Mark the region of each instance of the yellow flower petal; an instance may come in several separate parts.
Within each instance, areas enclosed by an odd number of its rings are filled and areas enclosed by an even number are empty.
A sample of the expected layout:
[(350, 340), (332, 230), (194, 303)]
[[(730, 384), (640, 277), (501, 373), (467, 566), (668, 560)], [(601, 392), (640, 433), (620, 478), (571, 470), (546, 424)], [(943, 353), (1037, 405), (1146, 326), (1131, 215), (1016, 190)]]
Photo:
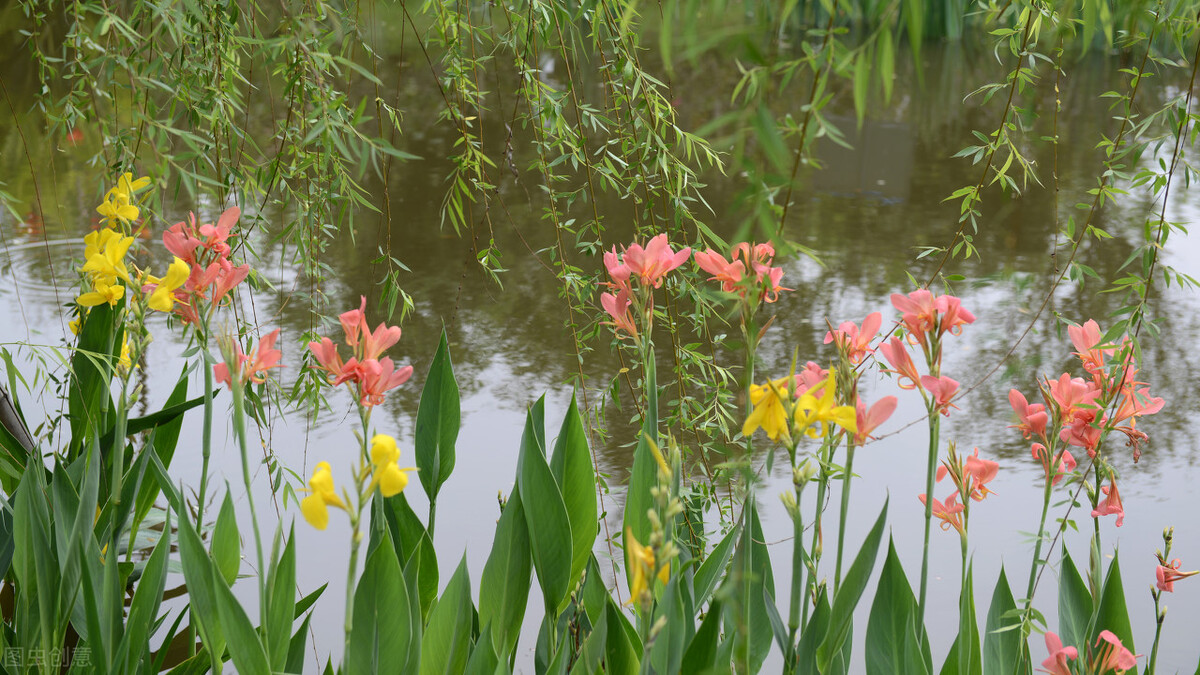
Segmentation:
[(315, 493), (304, 498), (301, 502), (301, 510), (304, 517), (311, 526), (318, 530), (325, 530), (329, 521), (329, 516), (327, 507), (325, 502), (320, 495)]
[(407, 475), (404, 470), (400, 469), (396, 464), (392, 463), (383, 468), (378, 474), (378, 483), (381, 493), (385, 497), (391, 497), (403, 491), (407, 485), (409, 480)]
[(371, 460), (372, 464), (378, 467), (388, 464), (393, 464), (399, 460), (400, 452), (393, 437), (385, 434), (378, 434), (373, 437), (370, 450)]

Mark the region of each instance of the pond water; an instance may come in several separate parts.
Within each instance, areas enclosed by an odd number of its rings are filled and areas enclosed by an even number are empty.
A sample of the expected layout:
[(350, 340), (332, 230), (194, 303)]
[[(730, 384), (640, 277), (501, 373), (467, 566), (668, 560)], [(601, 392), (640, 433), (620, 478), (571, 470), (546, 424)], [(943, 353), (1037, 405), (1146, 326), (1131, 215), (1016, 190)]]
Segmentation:
[[(376, 248), (389, 235), (393, 253), (411, 269), (400, 281), (416, 302), (392, 357), (417, 371), (372, 417), (377, 429), (401, 437), (407, 463), (419, 392), (442, 327), (446, 329), (464, 404), (456, 470), (442, 491), (436, 540), (444, 583), (463, 554), (476, 587), (493, 536), (498, 494), (511, 491), (525, 410), (545, 392), (549, 427), (565, 413), (576, 362), (557, 281), (542, 263), (554, 235), (527, 196), (539, 182), (533, 174), (499, 185), (508, 208), (494, 230), (506, 269), (500, 289), (476, 268), (471, 243), (437, 227), (453, 135), (420, 105), (437, 97), (431, 77), (416, 63), (401, 85), (401, 107), (410, 110), (400, 148), (425, 159), (393, 164), (388, 190), (373, 178), (366, 183), (379, 206), (389, 194), (393, 219), (389, 233), (365, 215), (355, 238), (340, 236), (325, 259), (333, 271), (322, 285), (334, 313), (380, 298)], [(912, 290), (906, 273), (923, 279), (932, 264), (914, 261), (917, 246), (946, 244), (956, 226), (957, 207), (941, 200), (977, 175), (977, 168), (951, 155), (972, 142), (970, 130), (994, 128), (998, 109), (962, 95), (1003, 72), (990, 55), (953, 47), (926, 49), (924, 88), (902, 67), (893, 103), (874, 106), (857, 134), (848, 89), (835, 97), (833, 121), (847, 131), (855, 150), (821, 146), (824, 170), (804, 172), (784, 236), (815, 251), (821, 263), (801, 256), (784, 261), (786, 294), (768, 310), (776, 316), (760, 354), (763, 375), (785, 375), (794, 349), (803, 360), (830, 361), (834, 352), (821, 342), (827, 321), (859, 320), (873, 310), (892, 316), (888, 294)], [(1101, 520), (1105, 553), (1119, 549), (1139, 653), (1148, 653), (1153, 636), (1154, 554), (1163, 526), (1176, 526), (1175, 553), (1186, 569), (1200, 567), (1200, 475), (1194, 441), (1200, 302), (1192, 293), (1158, 287), (1151, 301), (1162, 339), (1145, 341), (1143, 376), (1168, 406), (1141, 426), (1152, 440), (1137, 465), (1115, 438), (1110, 444), (1127, 512), (1123, 528)], [(26, 364), (64, 344), (67, 327), (62, 308), (74, 295), (73, 259), (79, 258), (104, 170), (83, 164), (99, 140), (86, 137), (79, 146), (41, 136), (30, 118), (22, 118), (24, 142), (5, 115), (0, 166), (9, 190), (30, 204), (40, 194), (44, 218), (0, 216), (5, 293), (0, 295), (0, 340)], [(1082, 287), (1065, 284), (1011, 359), (966, 398), (942, 426), (942, 438), (1001, 462), (993, 497), (972, 509), (972, 547), (981, 619), (1002, 564), (1022, 596), (1041, 500), (1042, 471), (1016, 430), (1006, 396), (1010, 386), (1031, 392), (1035, 376), (1078, 370), (1054, 313), (1078, 323), (1093, 317), (1105, 327), (1121, 299), (1092, 282)], [(952, 262), (949, 271), (967, 277), (954, 291), (979, 320), (948, 344), (944, 372), (967, 385), (978, 382), (1000, 363), (1041, 302), (1056, 271), (1054, 193), (1032, 184), (1021, 198), (989, 192), (976, 242), (983, 258)], [(856, 548), (886, 498), (891, 498), (889, 528), (911, 579), (920, 567), (926, 437), (919, 398), (872, 373), (867, 377), (866, 397), (898, 394), (901, 406), (881, 430), (889, 435), (859, 452), (846, 542)], [(1062, 96), (1059, 215), (1065, 218), (1102, 170), (1095, 142), (1115, 125), (1102, 92), (1119, 86), (1119, 60), (1095, 58), (1070, 65)], [(337, 513), (324, 533), (305, 526), (295, 506), (272, 496), (266, 471), (258, 471), (259, 511), (297, 526), (300, 591), (331, 582), (315, 612), (311, 664), (339, 655), (348, 528)], [(331, 406), (314, 415), (274, 406), (262, 443), (303, 480), (324, 459), (344, 475), (354, 451), (352, 402), (340, 391), (330, 393)], [(284, 364), (301, 362), (299, 336), (312, 325), (312, 313), (295, 292), (309, 283), (295, 272), (292, 249), (261, 228), (250, 236), (262, 259), (256, 266), (276, 288), (241, 297), (246, 319), (268, 331), (281, 326)], [(730, 110), (729, 93), (738, 76), (734, 63), (713, 57), (672, 78), (681, 128), (694, 129)], [(960, 559), (957, 537), (935, 529), (932, 537), (931, 604), (927, 615), (936, 663), (940, 663), (954, 634)], [(608, 520), (595, 549), (604, 566), (615, 549), (603, 537), (620, 529), (624, 484), (631, 461), (629, 410), (602, 409), (614, 432), (595, 451), (612, 490), (602, 497)], [(1110, 280), (1138, 241), (1153, 204), (1140, 196), (1101, 211), (1098, 223), (1116, 238), (1082, 248), (1080, 260)], [(1192, 671), (1198, 658), (1193, 628), (1200, 620), (1200, 582), (1184, 582), (1166, 600), (1169, 611), (1159, 658), (1162, 672)], [(778, 461), (757, 492), (781, 598), (789, 582), (792, 527), (776, 495), (790, 488), (790, 476)], [(160, 404), (182, 364), (179, 334), (159, 319), (141, 380), (152, 406)], [(716, 212), (705, 219), (722, 235), (731, 232), (731, 203), (742, 185), (735, 173), (707, 175), (706, 197)], [(240, 467), (231, 434), (219, 414), (213, 462), (214, 482), (240, 492)], [(584, 359), (593, 404), (621, 367), (605, 336)], [(198, 485), (200, 414), (188, 418), (171, 475)], [(164, 218), (155, 218), (142, 262), (165, 259), (156, 234), (191, 210), (213, 219), (222, 205), (173, 203)], [(1200, 277), (1200, 238), (1172, 238), (1165, 257), (1177, 269)], [(612, 197), (602, 203), (609, 246), (630, 241), (629, 207)], [(1171, 194), (1168, 219), (1195, 220), (1200, 194), (1179, 188)], [(1036, 128), (1049, 133), (1053, 91), (1044, 86), (1025, 106), (1041, 115)], [(531, 599), (519, 665), (530, 668), (539, 601)], [(1054, 575), (1047, 575), (1037, 593), (1037, 606), (1056, 627)], [(1152, 106), (1179, 91), (1169, 78), (1147, 80), (1144, 100)], [(52, 402), (18, 391), (31, 418), (54, 413)], [(503, 122), (483, 120), (489, 148), (501, 152)], [(1032, 150), (1045, 181), (1054, 160), (1048, 145)], [(1085, 559), (1086, 538), (1076, 534), (1066, 540), (1077, 559)], [(803, 105), (805, 93), (794, 86), (780, 104)], [(826, 532), (833, 532), (839, 493), (834, 489)], [(865, 599), (856, 620), (860, 641), (870, 603)], [(253, 616), (254, 590), (244, 582), (241, 596)], [(407, 491), (419, 513), (425, 512), (420, 488)], [(296, 377), (295, 369), (282, 370), (284, 390)], [(1044, 658), (1040, 639), (1033, 639), (1033, 655)], [(263, 212), (266, 221), (283, 222), (280, 214)], [(517, 149), (518, 165), (533, 154)], [(1090, 529), (1083, 511), (1075, 518)]]

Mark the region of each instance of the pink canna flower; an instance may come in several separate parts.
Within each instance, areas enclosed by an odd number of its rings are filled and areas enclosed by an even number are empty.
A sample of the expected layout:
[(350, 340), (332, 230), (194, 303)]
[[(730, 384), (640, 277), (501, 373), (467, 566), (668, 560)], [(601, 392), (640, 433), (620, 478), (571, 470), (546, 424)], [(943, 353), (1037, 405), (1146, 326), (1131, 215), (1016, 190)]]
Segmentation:
[(308, 347), (313, 354), (321, 368), (325, 370), (336, 377), (340, 376), (344, 367), (344, 364), (337, 350), (337, 346), (328, 337), (324, 337), (319, 341), (308, 342)]
[(893, 369), (884, 369), (884, 372), (890, 372), (899, 376), (901, 380), (898, 384), (903, 389), (915, 389), (921, 387), (921, 378), (918, 374), (914, 363), (911, 358), (905, 345), (896, 337), (892, 337), (880, 346), (880, 350)]
[(227, 256), (232, 251), (226, 241), (232, 236), (232, 230), (241, 216), (240, 208), (234, 206), (223, 212), (215, 226), (210, 224), (201, 225), (198, 232), (204, 239), (203, 245), (217, 255), (223, 257)]
[(1016, 389), (1012, 389), (1009, 394), (1010, 404), (1021, 423), (1015, 427), (1022, 431), (1024, 438), (1029, 439), (1033, 434), (1045, 439), (1045, 432), (1049, 417), (1045, 410), (1045, 406), (1041, 404), (1029, 404), (1023, 394)]
[(606, 323), (636, 339), (638, 332), (631, 313), (629, 309), (632, 303), (628, 290), (623, 289), (616, 295), (607, 292), (601, 294), (601, 305), (614, 321)]
[[(964, 509), (963, 505), (957, 503), (958, 493), (954, 492), (943, 503), (933, 497), (931, 511), (932, 515), (942, 521), (940, 527), (947, 532), (952, 526), (961, 535), (965, 534), (960, 516)], [(926, 495), (921, 493), (918, 497), (922, 504), (926, 504)]]
[(825, 334), (824, 345), (835, 341), (840, 349), (844, 349), (851, 363), (859, 364), (866, 355), (874, 351), (870, 346), (871, 341), (875, 338), (881, 326), (882, 316), (878, 311), (870, 314), (864, 319), (861, 329), (852, 322), (844, 322), (836, 329)]
[(1114, 415), (1113, 423), (1118, 424), (1128, 419), (1132, 419), (1140, 416), (1154, 414), (1162, 410), (1165, 404), (1164, 398), (1158, 397), (1151, 397), (1149, 387), (1138, 389), (1133, 386), (1125, 386), (1123, 393), (1123, 397)]
[(678, 252), (672, 251), (667, 235), (663, 233), (652, 238), (644, 248), (635, 243), (624, 251), (622, 261), (632, 274), (637, 275), (642, 284), (656, 288), (660, 288), (667, 273), (682, 265), (691, 255), (691, 247), (685, 247)]
[[(1135, 655), (1123, 646), (1119, 638), (1109, 630), (1102, 630), (1095, 644), (1099, 648), (1095, 654), (1094, 665), (1094, 672), (1102, 674), (1112, 671), (1119, 675), (1137, 666), (1136, 661), (1141, 655)], [(1102, 642), (1106, 643), (1101, 647)]]
[[(1060, 453), (1058, 465), (1051, 480), (1051, 485), (1056, 485), (1060, 482), (1065, 474), (1074, 471), (1077, 465), (1076, 461), (1069, 451), (1064, 448)], [(1040, 461), (1046, 473), (1048, 480), (1050, 477), (1050, 465), (1053, 460), (1049, 451), (1044, 444), (1034, 442), (1031, 447), (1032, 457)]]
[(198, 263), (196, 249), (202, 245), (196, 226), (195, 214), (190, 212), (188, 222), (179, 222), (167, 229), (164, 233), (162, 238), (165, 248), (175, 256), (191, 264)]
[(622, 290), (631, 291), (630, 281), (631, 275), (631, 271), (629, 267), (622, 262), (614, 246), (610, 252), (605, 252), (603, 257), (605, 266), (612, 281), (610, 285), (617, 289)]
[(823, 393), (823, 386), (828, 379), (829, 371), (812, 361), (808, 361), (803, 369), (796, 373), (796, 382), (795, 397), (798, 399), (806, 393), (810, 394), (815, 398), (820, 399)]
[(1064, 647), (1058, 635), (1048, 631), (1045, 635), (1045, 641), (1049, 657), (1042, 662), (1041, 672), (1045, 672), (1051, 675), (1072, 675), (1066, 661), (1075, 660), (1078, 656), (1077, 648), (1070, 646)]
[(1199, 571), (1181, 572), (1179, 570), (1181, 563), (1180, 559), (1176, 559), (1169, 563), (1160, 558), (1160, 563), (1156, 568), (1156, 584), (1159, 591), (1166, 592), (1173, 592), (1174, 582), (1197, 574)]
[[(234, 342), (234, 355), (235, 362), (233, 375), (237, 376), (238, 384), (243, 386), (249, 383), (262, 384), (266, 379), (266, 374), (269, 369), (280, 366), (281, 351), (273, 347), (279, 335), (279, 328), (261, 339), (257, 348), (248, 355), (244, 354), (240, 345)], [(231, 371), (228, 363), (214, 364), (214, 376), (217, 382), (232, 388)]]
[(720, 254), (710, 249), (705, 251), (696, 253), (695, 260), (702, 269), (712, 275), (709, 279), (722, 282), (722, 290), (726, 292), (735, 292), (742, 283), (746, 273), (746, 267), (740, 260), (728, 261)]
[(972, 456), (966, 457), (964, 464), (964, 474), (969, 477), (970, 498), (976, 501), (982, 501), (992, 491), (985, 486), (997, 476), (999, 466), (997, 462), (979, 458), (979, 449), (975, 448)]
[(878, 401), (869, 408), (861, 398), (856, 402), (856, 431), (854, 435), (854, 442), (858, 445), (864, 445), (868, 439), (872, 438), (871, 432), (888, 419), (896, 409), (898, 400), (895, 396), (886, 396)]
[(895, 293), (890, 296), (892, 304), (902, 315), (901, 319), (905, 326), (907, 332), (924, 345), (925, 335), (936, 329), (938, 309), (935, 303), (933, 294), (925, 289), (918, 289), (906, 295)]
[(347, 345), (353, 349), (357, 350), (361, 333), (366, 324), (365, 316), (366, 302), (365, 296), (360, 296), (360, 308), (349, 310), (339, 315), (339, 321), (343, 328)]
[(229, 292), (247, 278), (251, 267), (247, 264), (235, 267), (226, 259), (220, 259), (219, 271), (213, 284), (212, 301), (213, 305), (218, 305)]
[(1056, 380), (1049, 382), (1048, 386), (1053, 402), (1059, 408), (1061, 420), (1070, 420), (1079, 410), (1088, 409), (1094, 410), (1095, 402), (1101, 392), (1093, 383), (1077, 377), (1073, 378), (1065, 372)]
[(1102, 486), (1101, 491), (1107, 496), (1104, 500), (1098, 503), (1096, 508), (1091, 513), (1093, 518), (1108, 515), (1117, 515), (1116, 527), (1120, 527), (1123, 523), (1125, 514), (1118, 490), (1114, 479), (1110, 478), (1110, 486)]
[(1068, 326), (1068, 333), (1072, 343), (1076, 349), (1075, 355), (1079, 357), (1085, 370), (1090, 374), (1095, 375), (1103, 371), (1104, 364), (1108, 357), (1114, 352), (1114, 348), (1098, 349), (1097, 346), (1102, 342), (1102, 333), (1096, 321), (1090, 319), (1081, 326)]
[(411, 365), (396, 370), (391, 359), (383, 358), (378, 360), (372, 359), (363, 362), (361, 385), (361, 403), (370, 407), (382, 403), (386, 392), (405, 383), (411, 376), (414, 370)]
[(976, 317), (970, 312), (961, 306), (961, 300), (955, 296), (943, 295), (935, 299), (934, 304), (941, 315), (938, 324), (939, 335), (949, 332), (954, 335), (960, 335), (963, 325), (974, 323)]
[(1090, 457), (1094, 457), (1102, 435), (1103, 429), (1107, 421), (1107, 415), (1096, 424), (1097, 409), (1083, 409), (1076, 411), (1074, 415), (1064, 426), (1060, 432), (1060, 439), (1070, 445), (1084, 448)]
[(951, 402), (959, 388), (959, 383), (951, 378), (944, 376), (935, 377), (927, 375), (921, 377), (921, 383), (934, 399), (935, 410), (945, 416), (949, 416), (949, 408), (959, 408)]
[(385, 351), (393, 346), (399, 341), (402, 331), (398, 326), (388, 326), (382, 321), (373, 332), (367, 329), (367, 323), (363, 319), (363, 359), (379, 359)]

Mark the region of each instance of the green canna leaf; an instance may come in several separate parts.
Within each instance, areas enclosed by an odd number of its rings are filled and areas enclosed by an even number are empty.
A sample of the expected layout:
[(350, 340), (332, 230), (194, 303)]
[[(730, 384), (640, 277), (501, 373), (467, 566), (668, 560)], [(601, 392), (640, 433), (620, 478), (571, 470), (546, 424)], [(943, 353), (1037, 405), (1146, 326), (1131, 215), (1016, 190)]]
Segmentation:
[[(518, 462), (518, 488), (523, 496), (532, 496), (523, 505), (530, 537), (532, 558), (548, 613), (557, 616), (557, 611), (570, 589), (569, 585), (572, 560), (571, 527), (564, 500), (541, 448), (536, 441), (537, 435), (534, 410), (527, 417)], [(540, 399), (536, 408), (544, 404)]]
[[(1021, 653), (1027, 648), (1022, 644), (1020, 627), (1013, 624), (1020, 623), (1010, 615), (1017, 609), (1015, 601), (1002, 565), (985, 622), (985, 633), (983, 649), (983, 671), (985, 675), (1010, 675), (1017, 670), (1018, 663), (1028, 661), (1028, 656)], [(1005, 618), (1006, 613), (1011, 616)]]
[(576, 402), (573, 396), (556, 441), (550, 463), (551, 470), (563, 496), (571, 531), (571, 565), (568, 587), (574, 588), (591, 556), (598, 530), (598, 512), (596, 500), (596, 484), (594, 468), (585, 430)]
[(432, 610), (422, 638), (420, 671), (421, 675), (459, 675), (465, 671), (470, 648), (474, 619), (474, 610), (471, 600), (470, 583), (464, 555), (439, 601)]
[(1087, 650), (1088, 628), (1094, 608), (1093, 599), (1068, 550), (1064, 545), (1060, 570), (1058, 603), (1059, 625), (1059, 635), (1065, 646), (1075, 646), (1081, 654)]
[(1119, 562), (1119, 552), (1114, 551), (1113, 560), (1106, 575), (1097, 614), (1096, 621), (1089, 639), (1089, 644), (1094, 644), (1102, 630), (1109, 630), (1118, 637), (1125, 648), (1134, 651), (1133, 633), (1127, 609)]
[(526, 609), (531, 582), (532, 564), (528, 527), (519, 488), (514, 488), (497, 523), (492, 549), (483, 570), (480, 583), (479, 620), (482, 625), (491, 625), (490, 638), (494, 641), (492, 647), (499, 658), (506, 661), (516, 647)]
[(854, 610), (865, 589), (872, 571), (881, 539), (889, 504), (886, 500), (877, 519), (864, 541), (863, 545), (847, 572), (842, 584), (836, 591), (831, 609), (829, 629), (824, 639), (817, 650), (816, 655), (820, 670), (825, 673), (849, 635)]
[(429, 369), (422, 392), (417, 415), (415, 433), (415, 450), (419, 479), (431, 502), (435, 501), (441, 486), (449, 477), (455, 465), (455, 445), (461, 422), (459, 390), (454, 376), (444, 328), (439, 345)]
[(227, 586), (231, 586), (237, 578), (241, 560), (241, 544), (231, 494), (227, 489), (212, 534), (211, 551), (212, 557), (222, 578)]
[(411, 598), (393, 546), (385, 540), (370, 553), (354, 594), (353, 613), (349, 650), (346, 660), (346, 675), (374, 675), (400, 672), (400, 666), (408, 660), (408, 649), (413, 633), (410, 608)]
[(867, 675), (891, 675), (895, 673), (911, 673), (915, 675), (926, 675), (931, 671), (928, 641), (923, 631), (918, 635), (916, 625), (916, 601), (895, 549), (894, 541), (889, 537), (889, 547), (871, 608), (864, 643), (865, 666)]

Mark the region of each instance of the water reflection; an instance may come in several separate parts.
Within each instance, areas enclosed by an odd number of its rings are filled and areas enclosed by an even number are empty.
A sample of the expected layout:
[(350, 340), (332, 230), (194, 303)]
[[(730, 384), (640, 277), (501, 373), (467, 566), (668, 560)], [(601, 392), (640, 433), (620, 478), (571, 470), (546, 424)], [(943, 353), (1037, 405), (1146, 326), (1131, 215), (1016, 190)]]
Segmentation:
[[(492, 538), (497, 491), (510, 491), (525, 408), (548, 391), (548, 426), (557, 425), (580, 367), (566, 323), (570, 316), (544, 250), (554, 244), (534, 172), (500, 183), (491, 227), (507, 271), (499, 289), (474, 265), (478, 242), (441, 231), (439, 212), (454, 136), (414, 102), (401, 147), (424, 159), (392, 165), (390, 185), (368, 178), (368, 193), (391, 200), (392, 226), (385, 232), (374, 215), (363, 215), (356, 238), (340, 237), (325, 259), (333, 272), (321, 283), (331, 314), (356, 305), (362, 295), (373, 308), (381, 295), (375, 252), (384, 244), (412, 270), (400, 279), (417, 304), (391, 357), (415, 366), (417, 376), (374, 415), (379, 428), (410, 438), (422, 379), (443, 328), (447, 333), (463, 398), (464, 421), (457, 470), (445, 489), (438, 543), (446, 576), (464, 549), (476, 580)], [(933, 271), (932, 258), (913, 263), (918, 247), (944, 245), (958, 226), (955, 206), (941, 201), (955, 189), (977, 179), (978, 168), (951, 155), (972, 141), (970, 130), (995, 126), (996, 108), (961, 94), (1002, 73), (990, 58), (974, 58), (957, 47), (925, 50), (926, 87), (915, 87), (910, 67), (902, 66), (892, 107), (875, 109), (859, 131), (845, 91), (835, 98), (831, 119), (846, 131), (854, 150), (821, 144), (822, 171), (807, 171), (784, 234), (818, 253), (821, 263), (800, 257), (786, 262), (786, 283), (796, 289), (770, 308), (777, 317), (761, 354), (766, 374), (782, 374), (796, 349), (803, 359), (829, 361), (833, 352), (820, 342), (827, 324), (890, 309), (886, 298)], [(1091, 60), (1072, 65), (1064, 81), (1057, 153), (1045, 142), (1027, 148), (1044, 182), (1057, 172), (1061, 193), (1031, 183), (1020, 198), (989, 192), (974, 242), (984, 256), (953, 263), (951, 271), (967, 278), (954, 289), (980, 320), (947, 348), (945, 372), (970, 385), (1003, 360), (1040, 305), (1063, 258), (1057, 227), (1085, 198), (1101, 165), (1095, 142), (1114, 123), (1098, 93), (1118, 86), (1115, 61)], [(1200, 332), (1196, 298), (1174, 288), (1157, 290), (1150, 300), (1163, 337), (1146, 343), (1143, 376), (1169, 405), (1145, 425), (1153, 443), (1136, 467), (1126, 452), (1114, 453), (1130, 515), (1121, 531), (1104, 524), (1106, 544), (1121, 543), (1138, 640), (1148, 645), (1152, 611), (1136, 589), (1152, 582), (1151, 554), (1162, 525), (1176, 525), (1179, 556), (1200, 560), (1200, 524), (1176, 520), (1200, 507), (1191, 486), (1200, 476), (1193, 447), (1192, 404), (1199, 361), (1193, 346)], [(1003, 461), (995, 497), (974, 511), (976, 578), (994, 580), (1003, 561), (1022, 590), (1029, 547), (1023, 534), (1036, 525), (1040, 469), (1010, 424), (1007, 391), (1012, 385), (1031, 392), (1035, 376), (1074, 368), (1067, 339), (1054, 328), (1055, 313), (1073, 321), (1105, 320), (1123, 301), (1093, 282), (1059, 287), (1047, 312), (996, 375), (979, 386), (943, 428), (943, 436)], [(3, 128), (0, 167), (14, 195), (43, 197), (22, 219), (0, 214), (4, 253), (1, 270), (15, 291), (0, 297), (1, 310), (14, 319), (0, 327), (2, 341), (62, 345), (67, 328), (60, 307), (71, 298), (81, 237), (94, 222), (95, 170), (80, 164), (86, 149), (40, 137), (27, 121), (38, 189), (11, 124)], [(865, 449), (847, 541), (859, 541), (887, 493), (893, 497), (892, 528), (902, 558), (911, 571), (917, 566), (924, 456), (923, 423)], [(314, 326), (307, 281), (296, 271), (293, 247), (274, 238), (285, 215), (270, 207), (255, 215), (268, 225), (252, 235), (263, 275), (277, 288), (242, 297), (244, 316), (261, 327), (283, 327), (284, 362), (300, 363), (299, 335), (310, 329), (335, 336), (336, 326)], [(267, 447), (302, 477), (320, 460), (346, 459), (350, 427), (348, 397), (338, 392), (314, 418), (297, 411), (281, 412), (269, 432)], [(739, 74), (732, 64), (712, 56), (674, 77), (681, 127), (695, 128), (733, 108), (727, 94)], [(1152, 203), (1134, 198), (1100, 212), (1095, 223), (1116, 238), (1082, 246), (1079, 260), (1111, 280), (1137, 244)], [(623, 394), (621, 409), (610, 400), (600, 412), (614, 431), (595, 451), (614, 493), (604, 496), (611, 530), (621, 521), (621, 486), (630, 462), (630, 399)], [(304, 590), (343, 576), (345, 527), (335, 522), (326, 533), (298, 530), (308, 560), (299, 583)], [(957, 588), (957, 541), (935, 536), (932, 622), (953, 613)], [(151, 397), (165, 393), (180, 366), (177, 336), (158, 323), (146, 370)], [(620, 365), (604, 331), (583, 357), (590, 404), (598, 405)], [(1195, 659), (1183, 627), (1200, 620), (1200, 609), (1181, 605), (1167, 622), (1160, 666), (1185, 668)], [(779, 465), (761, 488), (765, 534), (771, 543), (785, 540), (791, 529), (774, 497), (789, 481)], [(192, 207), (211, 219), (221, 205), (161, 202), (141, 265), (166, 262), (156, 235)], [(727, 233), (739, 178), (706, 175), (715, 230)], [(1025, 104), (1029, 139), (1052, 134), (1053, 88), (1047, 82)], [(632, 231), (630, 205), (604, 194), (601, 205), (610, 245), (628, 241)], [(317, 653), (338, 653), (339, 590), (331, 588), (321, 602), (329, 611), (315, 633)], [(411, 75), (400, 83), (402, 101), (428, 101), (437, 95), (429, 78)], [(481, 120), (486, 149), (501, 157), (508, 133), (498, 115)], [(1184, 238), (1170, 262), (1197, 275), (1200, 244)], [(1174, 191), (1169, 217), (1186, 221), (1200, 208), (1194, 193)], [(1148, 110), (1178, 93), (1169, 83), (1148, 79), (1141, 94)], [(218, 430), (217, 472), (236, 482), (232, 443)], [(884, 432), (921, 419), (919, 403), (901, 393), (901, 407)], [(200, 460), (181, 447), (172, 474), (193, 483)], [(516, 166), (527, 167), (534, 156), (527, 130), (515, 130)], [(935, 655), (948, 649), (945, 626), (933, 625)], [(870, 382), (870, 400), (895, 391), (891, 381)], [(1037, 596), (1053, 625), (1053, 588), (1046, 587)], [(787, 561), (791, 546), (772, 546), (777, 566)], [(295, 516), (295, 506), (276, 503), (286, 523)], [(595, 270), (601, 261), (576, 255), (577, 264)], [(977, 604), (984, 604), (992, 589), (980, 586)], [(777, 587), (786, 588), (787, 569), (778, 570)], [(296, 376), (295, 368), (283, 374), (285, 390)], [(733, 364), (737, 355), (719, 351), (718, 358)]]

